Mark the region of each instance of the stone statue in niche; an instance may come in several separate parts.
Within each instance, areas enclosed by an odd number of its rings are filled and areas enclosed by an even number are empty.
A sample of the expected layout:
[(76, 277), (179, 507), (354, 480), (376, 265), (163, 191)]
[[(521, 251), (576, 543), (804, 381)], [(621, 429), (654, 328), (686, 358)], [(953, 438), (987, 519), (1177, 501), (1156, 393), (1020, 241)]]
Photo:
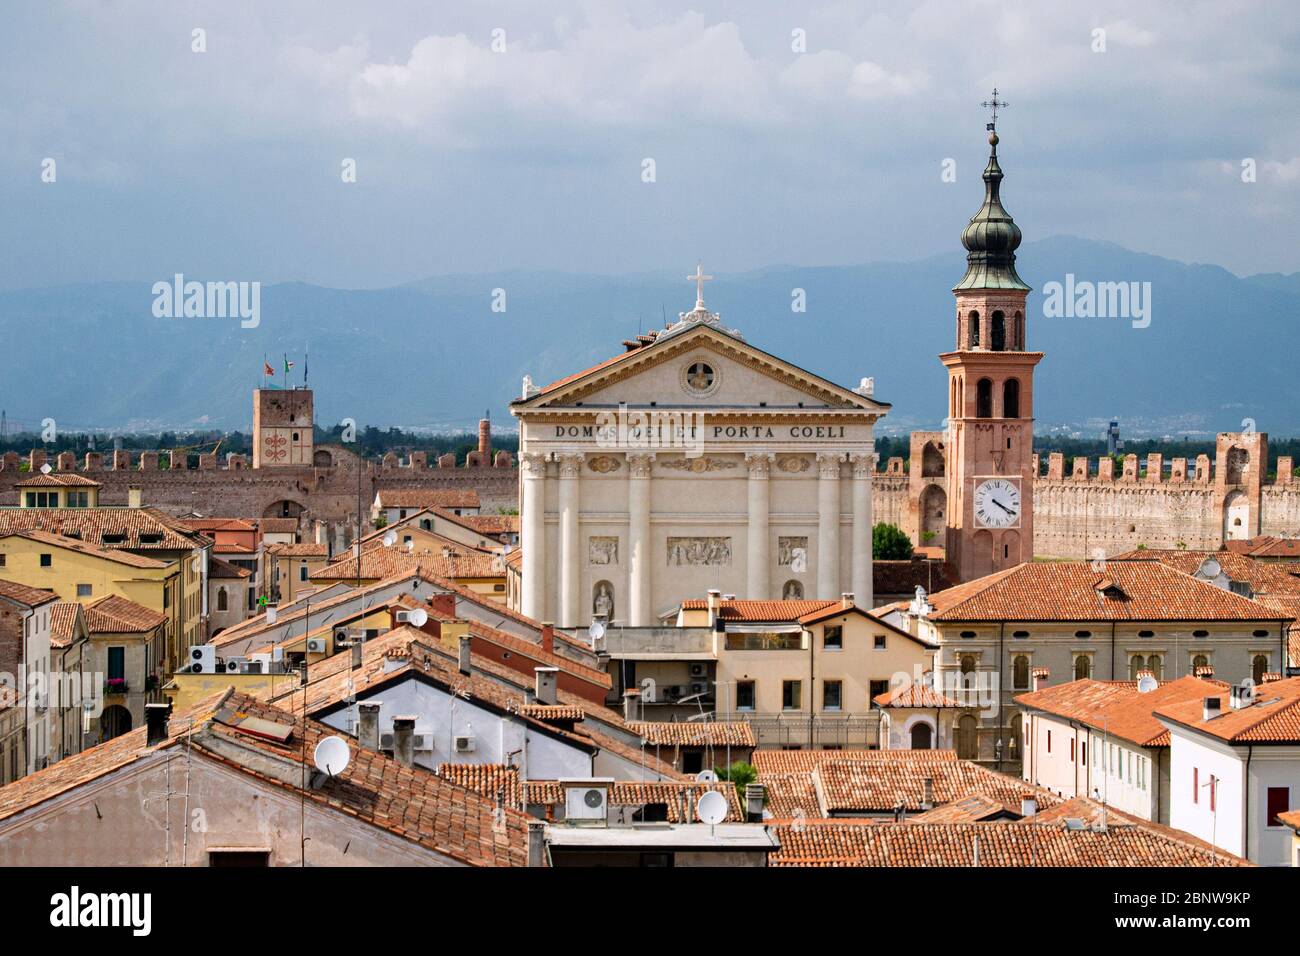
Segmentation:
[(725, 566), (731, 564), (731, 539), (727, 537), (668, 537), (667, 542), (667, 561), (670, 566)]
[(593, 611), (596, 616), (608, 621), (612, 620), (614, 605), (612, 588), (608, 582), (602, 581), (596, 585), (593, 603)]
[(618, 538), (614, 536), (594, 536), (589, 538), (589, 564), (601, 566), (618, 565)]

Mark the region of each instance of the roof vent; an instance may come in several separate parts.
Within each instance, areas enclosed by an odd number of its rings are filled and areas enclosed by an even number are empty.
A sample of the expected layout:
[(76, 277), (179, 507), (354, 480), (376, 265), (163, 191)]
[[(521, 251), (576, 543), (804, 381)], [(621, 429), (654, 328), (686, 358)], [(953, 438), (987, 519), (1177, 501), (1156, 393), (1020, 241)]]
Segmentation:
[(1221, 700), (1216, 696), (1204, 698), (1203, 707), (1203, 721), (1209, 721), (1221, 715)]

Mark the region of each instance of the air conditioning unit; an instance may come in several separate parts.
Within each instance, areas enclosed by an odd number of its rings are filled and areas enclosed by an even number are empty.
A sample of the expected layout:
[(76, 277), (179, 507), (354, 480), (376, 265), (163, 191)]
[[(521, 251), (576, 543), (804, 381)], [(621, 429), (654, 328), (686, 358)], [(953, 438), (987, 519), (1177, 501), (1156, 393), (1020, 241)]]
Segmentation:
[(327, 653), (325, 638), (309, 638), (306, 643), (306, 649), (307, 653), (323, 654)]
[(194, 646), (189, 649), (190, 671), (196, 673), (216, 673), (216, 649), (214, 645), (206, 644)]
[(413, 735), (413, 749), (416, 751), (430, 751), (434, 750), (433, 734), (429, 733), (417, 733)]
[(249, 663), (258, 665), (260, 669), (257, 673), (269, 673), (271, 668), (272, 656), (270, 653), (253, 653)]
[(230, 673), (236, 673), (247, 672), (248, 658), (236, 656), (222, 659), (222, 666), (225, 672)]
[(394, 748), (394, 732), (381, 732), (379, 748), (382, 751), (392, 751)]
[(690, 691), (692, 695), (708, 693), (708, 682), (693, 682), (690, 686)]
[(409, 623), (410, 618), (410, 614), (409, 610), (398, 610), (395, 614), (395, 619), (397, 623)]
[(565, 821), (571, 825), (606, 825), (609, 817), (609, 792), (612, 781), (601, 779), (589, 780), (561, 781), (565, 789)]
[(267, 672), (268, 668), (262, 660), (249, 660), (244, 662), (240, 669), (240, 673), (253, 674), (262, 674)]
[(692, 663), (689, 667), (689, 673), (692, 678), (702, 677), (706, 677), (706, 665), (703, 663)]
[(475, 751), (476, 747), (476, 740), (474, 736), (470, 734), (463, 734), (454, 736), (454, 750), (458, 753), (467, 753)]
[(664, 688), (664, 692), (666, 697), (671, 700), (676, 700), (683, 696), (683, 688), (679, 685), (675, 685)]

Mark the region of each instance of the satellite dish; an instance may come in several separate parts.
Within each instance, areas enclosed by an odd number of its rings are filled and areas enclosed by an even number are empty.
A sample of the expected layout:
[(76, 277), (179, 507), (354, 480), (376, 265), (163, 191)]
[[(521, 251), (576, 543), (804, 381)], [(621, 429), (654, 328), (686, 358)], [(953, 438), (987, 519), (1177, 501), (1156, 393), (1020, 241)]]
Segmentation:
[(384, 547), (391, 547), (397, 542), (397, 536), (395, 532), (390, 530), (383, 535), (382, 542)]
[(711, 783), (718, 782), (719, 778), (716, 772), (710, 769), (700, 770), (694, 777), (699, 782)]
[(710, 791), (703, 794), (699, 799), (696, 805), (697, 816), (701, 821), (712, 826), (725, 820), (728, 810), (727, 800), (720, 791)]
[(1137, 691), (1142, 694), (1148, 693), (1157, 689), (1158, 683), (1155, 677), (1149, 674), (1145, 674), (1137, 681)]
[(416, 627), (422, 627), (428, 622), (428, 612), (423, 608), (417, 608), (410, 611), (408, 616), (408, 620), (410, 624)]
[(350, 762), (350, 750), (346, 741), (338, 736), (328, 736), (319, 741), (314, 750), (313, 760), (317, 769), (330, 776), (336, 776), (344, 771)]
[(1200, 568), (1205, 576), (1213, 578), (1218, 577), (1222, 570), (1222, 568), (1218, 561), (1212, 558), (1207, 558)]
[(588, 631), (588, 635), (594, 643), (602, 638), (605, 634), (605, 626), (600, 620), (593, 620), (589, 626)]
[(407, 552), (409, 553), (413, 552), (414, 548), (414, 539), (406, 541), (405, 546)]
[(40, 467), (40, 472), (46, 475), (50, 474), (52, 470), (51, 466), (47, 463), (43, 463)]

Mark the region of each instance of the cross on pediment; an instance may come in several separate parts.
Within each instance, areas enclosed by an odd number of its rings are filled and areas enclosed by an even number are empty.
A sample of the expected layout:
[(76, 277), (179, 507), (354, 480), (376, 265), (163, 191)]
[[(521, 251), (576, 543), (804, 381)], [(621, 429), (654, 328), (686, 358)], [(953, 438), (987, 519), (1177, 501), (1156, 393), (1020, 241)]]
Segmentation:
[(703, 274), (702, 269), (702, 265), (697, 263), (697, 269), (695, 274), (687, 277), (688, 281), (694, 281), (697, 286), (697, 300), (695, 308), (698, 310), (704, 310), (703, 289), (703, 282), (714, 279), (714, 276)]

